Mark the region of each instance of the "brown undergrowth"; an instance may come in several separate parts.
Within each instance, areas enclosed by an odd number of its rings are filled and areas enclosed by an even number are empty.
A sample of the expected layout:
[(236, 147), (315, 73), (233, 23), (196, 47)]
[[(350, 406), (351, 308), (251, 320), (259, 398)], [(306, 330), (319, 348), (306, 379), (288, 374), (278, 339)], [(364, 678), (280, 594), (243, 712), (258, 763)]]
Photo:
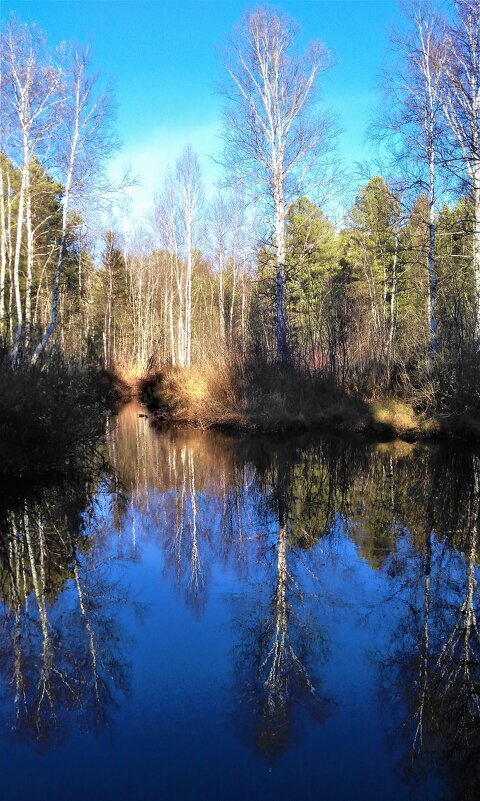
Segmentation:
[(193, 367), (186, 369), (167, 367), (147, 375), (139, 384), (139, 398), (152, 412), (156, 421), (200, 426), (265, 431), (299, 430), (314, 427), (350, 433), (367, 433), (386, 438), (419, 431), (419, 423), (412, 409), (396, 401), (373, 406), (357, 397), (347, 395), (319, 376), (313, 376), (292, 367), (265, 366), (259, 367), (217, 365), (205, 368)]
[(114, 406), (126, 403), (138, 397), (139, 391), (139, 378), (138, 376), (120, 368), (113, 369), (103, 369), (99, 372), (98, 379), (101, 392), (109, 404)]
[(134, 396), (147, 406), (157, 424), (169, 423), (236, 430), (271, 431), (294, 431), (313, 427), (348, 434), (361, 434), (380, 440), (399, 438), (410, 441), (452, 438), (480, 442), (480, 423), (470, 414), (454, 410), (450, 413), (427, 408), (423, 398), (415, 398), (414, 392), (398, 398), (395, 394), (387, 394), (383, 397), (364, 397), (358, 392), (345, 392), (319, 374), (314, 375), (291, 366), (226, 364), (221, 362), (186, 368), (167, 366), (149, 373), (142, 378), (124, 373), (115, 373), (114, 386), (123, 399), (128, 400)]

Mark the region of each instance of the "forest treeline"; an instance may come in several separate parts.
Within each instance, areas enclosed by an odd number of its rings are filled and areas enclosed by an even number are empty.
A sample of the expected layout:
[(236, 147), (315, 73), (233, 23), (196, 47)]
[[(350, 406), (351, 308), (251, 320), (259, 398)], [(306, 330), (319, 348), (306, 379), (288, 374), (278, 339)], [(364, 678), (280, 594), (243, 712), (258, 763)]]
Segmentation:
[(370, 167), (349, 208), (339, 214), (346, 182), (353, 183), (337, 158), (338, 123), (320, 98), (321, 80), (331, 61), (326, 45), (317, 41), (301, 49), (297, 22), (276, 9), (261, 7), (246, 11), (222, 49), (224, 112), (222, 127), (224, 176), (214, 193), (205, 191), (198, 156), (187, 146), (159, 187), (150, 216), (140, 226), (124, 193), (128, 179), (114, 186), (108, 177), (108, 161), (117, 151), (113, 99), (92, 71), (89, 54), (65, 43), (53, 50), (38, 27), (12, 16), (1, 33), (2, 123), (0, 150), (0, 328), (5, 382), (12, 371), (47, 370), (61, 358), (128, 377), (149, 375), (149, 400), (167, 415), (181, 403), (181, 420), (200, 416), (188, 410), (199, 398), (205, 407), (225, 409), (218, 421), (249, 421), (254, 410), (275, 408), (277, 421), (309, 422), (326, 393), (368, 404), (383, 398), (396, 398), (413, 408), (412, 429), (424, 418), (475, 417), (480, 411), (480, 11), (480, 0), (455, 0), (443, 13), (432, 3), (415, 0), (404, 5), (398, 33), (392, 35), (389, 66), (381, 82), (379, 107), (369, 133), (377, 148), (379, 163)]

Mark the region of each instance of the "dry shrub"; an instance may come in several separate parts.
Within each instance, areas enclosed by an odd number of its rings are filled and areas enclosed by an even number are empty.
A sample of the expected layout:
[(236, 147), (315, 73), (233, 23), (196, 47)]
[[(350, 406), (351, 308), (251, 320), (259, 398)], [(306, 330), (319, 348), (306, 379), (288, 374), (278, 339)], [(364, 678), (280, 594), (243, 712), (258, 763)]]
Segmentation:
[(377, 424), (387, 427), (398, 433), (405, 433), (419, 430), (420, 426), (420, 421), (412, 407), (405, 402), (391, 398), (387, 398), (376, 402), (372, 405), (372, 411), (373, 421)]
[(122, 404), (134, 399), (138, 394), (138, 389), (139, 377), (135, 377), (120, 368), (116, 368), (111, 370), (105, 369), (101, 370), (99, 376), (99, 384), (104, 396), (110, 403), (114, 404), (118, 403)]
[(321, 378), (292, 367), (269, 365), (229, 365), (223, 361), (200, 367), (181, 368), (166, 367), (146, 377), (140, 384), (140, 397), (156, 414), (157, 420), (192, 424), (207, 427), (215, 426), (267, 430), (281, 430), (303, 428), (312, 425), (358, 430), (361, 417), (366, 415), (366, 409), (357, 401), (347, 398)]
[(166, 367), (147, 376), (140, 384), (140, 396), (148, 406), (156, 412), (157, 419), (182, 423), (190, 423), (205, 427), (216, 425), (244, 427), (249, 425), (244, 413), (244, 402), (238, 385), (235, 380), (234, 371), (224, 363), (217, 363), (201, 367), (193, 366), (188, 368)]

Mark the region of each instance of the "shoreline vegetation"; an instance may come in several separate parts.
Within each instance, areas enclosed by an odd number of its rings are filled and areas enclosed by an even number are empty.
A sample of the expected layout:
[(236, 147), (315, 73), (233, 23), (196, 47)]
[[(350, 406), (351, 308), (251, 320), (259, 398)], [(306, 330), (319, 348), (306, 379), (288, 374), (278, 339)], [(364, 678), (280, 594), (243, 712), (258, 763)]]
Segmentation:
[(58, 356), (45, 365), (37, 365), (21, 371), (3, 364), (0, 370), (0, 474), (3, 492), (8, 492), (9, 481), (66, 478), (81, 474), (84, 464), (100, 466), (108, 417), (127, 403), (139, 401), (152, 425), (219, 429), (230, 433), (293, 434), (307, 431), (383, 442), (398, 440), (410, 443), (452, 441), (475, 448), (480, 445), (480, 422), (468, 409), (444, 414), (422, 410), (413, 397), (372, 395), (368, 397), (342, 391), (319, 374), (315, 376), (286, 365), (229, 365), (222, 363), (186, 368), (167, 366), (144, 373), (139, 369), (99, 369), (97, 364), (70, 363)]
[(98, 371), (87, 365), (68, 363), (57, 357), (46, 366), (40, 364), (21, 371), (4, 364), (0, 366), (0, 465), (1, 493), (9, 491), (8, 484), (20, 481), (77, 477), (87, 469), (100, 465), (103, 460), (101, 446), (104, 440), (108, 411), (114, 407), (119, 395), (110, 384), (99, 382)]
[(327, 383), (320, 376), (310, 376), (294, 369), (278, 366), (235, 368), (217, 364), (206, 369), (166, 367), (143, 376), (131, 376), (123, 371), (103, 372), (101, 380), (110, 386), (110, 391), (120, 405), (137, 399), (148, 411), (151, 422), (157, 426), (171, 425), (221, 429), (232, 432), (291, 433), (310, 429), (327, 433), (357, 436), (384, 441), (399, 439), (408, 442), (455, 440), (463, 443), (480, 444), (480, 422), (467, 411), (447, 414), (436, 414), (419, 410), (412, 399), (389, 396), (366, 399), (345, 393)]

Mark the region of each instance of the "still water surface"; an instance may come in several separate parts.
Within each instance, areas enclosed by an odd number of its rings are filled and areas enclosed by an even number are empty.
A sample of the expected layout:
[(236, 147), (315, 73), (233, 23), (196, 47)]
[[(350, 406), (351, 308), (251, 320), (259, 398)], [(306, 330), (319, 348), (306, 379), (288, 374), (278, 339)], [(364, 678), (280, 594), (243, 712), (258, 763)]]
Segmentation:
[(155, 431), (131, 404), (110, 422), (105, 448), (112, 468), (101, 472), (86, 465), (74, 483), (44, 487), (21, 498), (9, 496), (0, 508), (0, 798), (4, 801), (82, 800), (258, 801), (379, 801), (473, 799), (480, 797), (480, 647), (477, 584), (480, 458), (468, 452), (397, 445), (371, 445), (318, 437), (233, 437), (194, 430)]

